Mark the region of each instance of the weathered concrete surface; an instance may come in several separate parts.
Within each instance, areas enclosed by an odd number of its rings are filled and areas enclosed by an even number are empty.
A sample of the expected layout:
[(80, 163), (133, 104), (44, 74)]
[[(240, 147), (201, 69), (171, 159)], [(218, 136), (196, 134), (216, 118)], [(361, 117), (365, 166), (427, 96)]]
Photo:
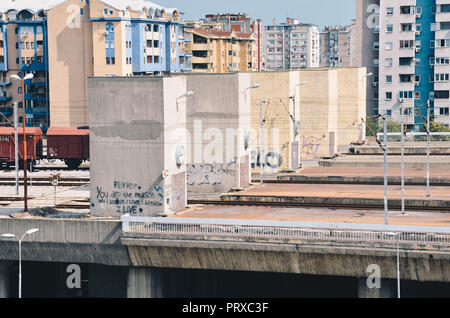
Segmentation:
[[(291, 181), (294, 183), (317, 183), (326, 184), (330, 183), (367, 184), (384, 184), (384, 167), (375, 167), (368, 169), (360, 167), (358, 169), (350, 165), (346, 166), (325, 167), (321, 166), (315, 167), (308, 167), (293, 173), (277, 175), (277, 179), (284, 182)], [(410, 185), (426, 185), (426, 171), (418, 168), (405, 169), (405, 184)], [(430, 184), (435, 185), (446, 186), (450, 185), (450, 170), (444, 169), (438, 169), (430, 172)], [(401, 168), (388, 167), (388, 185), (401, 184)]]
[[(130, 263), (126, 247), (122, 246), (120, 241), (121, 229), (121, 225), (120, 221), (88, 220), (25, 219), (0, 219), (0, 233), (11, 233), (20, 236), (28, 230), (32, 228), (38, 228), (39, 232), (25, 238), (22, 247), (22, 256), (24, 261), (70, 262), (83, 263), (94, 263), (108, 265), (128, 266)], [(8, 239), (0, 239), (0, 260), (18, 260), (18, 244), (16, 240)]]
[[(89, 111), (91, 138), (90, 148), (91, 194), (91, 214), (95, 216), (120, 216), (127, 213), (144, 216), (150, 216), (183, 208), (186, 204), (185, 166), (182, 162), (177, 163), (176, 154), (182, 152), (186, 145), (186, 107), (182, 97), (186, 92), (186, 81), (184, 75), (175, 77), (89, 78)], [(169, 172), (169, 177), (163, 178), (164, 170)]]
[[(383, 155), (382, 149), (378, 146), (359, 146), (350, 148), (350, 152), (359, 155)], [(421, 146), (408, 146), (404, 148), (404, 155), (426, 155), (427, 151), (426, 144)], [(450, 145), (445, 147), (434, 146), (430, 148), (430, 155), (450, 155)], [(388, 155), (401, 155), (401, 147), (397, 146), (388, 147)]]
[(10, 292), (10, 272), (12, 264), (12, 262), (10, 262), (0, 261), (0, 298), (7, 298), (11, 297)]
[[(249, 161), (242, 163), (242, 158), (250, 155), (250, 149), (245, 144), (245, 136), (250, 133), (251, 126), (250, 111), (250, 74), (239, 73), (235, 74), (192, 74), (186, 75), (187, 91), (193, 91), (194, 95), (186, 99), (188, 138), (186, 156), (187, 166), (188, 191), (192, 193), (220, 193), (229, 191), (232, 187), (247, 187), (250, 181), (249, 177), (250, 165)], [(237, 163), (238, 157), (241, 162), (241, 168)], [(245, 168), (247, 173), (242, 173)], [(238, 170), (240, 175), (236, 175)]]
[[(384, 168), (384, 160), (383, 156), (375, 155), (345, 155), (333, 159), (321, 160), (319, 161), (319, 165), (325, 167), (341, 167), (366, 168)], [(413, 155), (409, 156), (406, 156), (404, 161), (406, 169), (420, 169), (426, 171), (426, 156), (422, 155)], [(430, 156), (430, 169), (450, 169), (450, 156)], [(401, 168), (401, 156), (388, 156), (388, 168)]]
[[(263, 186), (257, 186), (247, 190), (237, 193), (229, 193), (221, 196), (222, 200), (228, 202), (260, 203), (277, 205), (281, 204), (288, 205), (332, 205), (337, 207), (341, 206), (384, 207), (384, 186), (376, 185), (326, 184), (326, 191), (314, 184), (266, 184)], [(450, 211), (450, 194), (446, 187), (431, 187), (430, 192), (432, 197), (426, 197), (426, 187), (422, 186), (410, 186), (406, 188), (405, 207), (417, 209), (440, 209), (443, 211)], [(401, 188), (398, 186), (389, 186), (388, 191), (388, 202), (390, 208), (401, 206)]]
[(397, 286), (395, 280), (383, 279), (380, 280), (380, 288), (368, 288), (367, 283), (367, 278), (358, 278), (358, 298), (392, 298), (396, 297), (397, 293)]
[[(145, 267), (207, 269), (291, 273), (314, 275), (327, 275), (340, 276), (367, 277), (367, 267), (372, 264), (379, 264), (382, 278), (396, 278), (396, 248), (372, 244), (371, 247), (358, 244), (347, 244), (323, 245), (304, 242), (274, 241), (257, 241), (247, 242), (225, 239), (221, 240), (217, 237), (184, 236), (184, 240), (177, 240), (173, 237), (136, 235), (124, 233), (122, 240), (123, 244), (128, 245), (132, 266)], [(423, 281), (433, 281), (450, 282), (450, 253), (449, 249), (439, 250), (422, 250), (418, 247), (400, 245), (400, 267), (403, 279)]]

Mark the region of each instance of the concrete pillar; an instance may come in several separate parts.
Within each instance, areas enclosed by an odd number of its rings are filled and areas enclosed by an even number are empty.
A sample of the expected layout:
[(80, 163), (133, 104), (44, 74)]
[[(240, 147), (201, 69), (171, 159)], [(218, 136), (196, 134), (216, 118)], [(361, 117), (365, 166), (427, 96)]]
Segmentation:
[(396, 286), (396, 281), (389, 279), (380, 279), (380, 288), (369, 288), (367, 284), (367, 278), (363, 277), (364, 278), (358, 278), (358, 298), (393, 298), (397, 297)]
[(0, 261), (0, 298), (7, 298), (11, 297), (10, 292), (10, 278), (11, 274), (9, 270), (11, 265), (11, 263), (10, 262), (6, 262)]
[(163, 282), (162, 276), (163, 276), (162, 270), (158, 269), (150, 268), (144, 268), (130, 267), (128, 273), (127, 296), (129, 298), (160, 298), (164, 297), (163, 294), (162, 282)]

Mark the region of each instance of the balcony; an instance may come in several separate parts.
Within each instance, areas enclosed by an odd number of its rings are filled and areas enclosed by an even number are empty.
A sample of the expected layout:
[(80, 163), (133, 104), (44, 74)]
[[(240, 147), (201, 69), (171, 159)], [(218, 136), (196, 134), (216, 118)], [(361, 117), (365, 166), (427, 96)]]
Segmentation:
[(10, 78), (0, 78), (0, 87), (4, 87), (8, 86), (12, 84), (12, 82)]
[(200, 57), (192, 56), (192, 64), (197, 64), (212, 63), (212, 57), (210, 56), (204, 57)]
[(47, 94), (37, 93), (27, 93), (29, 94), (25, 94), (25, 99), (28, 100), (45, 101), (49, 100), (47, 99), (49, 98), (45, 95)]
[(5, 116), (9, 116), (9, 115), (13, 114), (13, 107), (11, 106), (8, 106), (4, 107), (0, 107), (0, 113), (1, 113)]
[(12, 96), (9, 96), (3, 95), (1, 96), (0, 97), (0, 102), (10, 101), (12, 100)]

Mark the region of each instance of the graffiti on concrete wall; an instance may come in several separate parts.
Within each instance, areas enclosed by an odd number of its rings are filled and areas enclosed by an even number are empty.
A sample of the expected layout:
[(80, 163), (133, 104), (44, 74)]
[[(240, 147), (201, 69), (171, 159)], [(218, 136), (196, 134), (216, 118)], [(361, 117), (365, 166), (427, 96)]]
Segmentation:
[[(281, 155), (281, 154), (278, 153), (273, 151), (272, 152), (264, 153), (264, 149), (263, 151), (263, 166), (271, 168), (276, 169), (281, 167), (283, 163), (283, 159)], [(257, 150), (253, 150), (251, 154), (251, 166), (253, 170), (256, 167), (261, 167), (260, 152), (258, 148)]]
[(145, 207), (159, 207), (163, 205), (164, 191), (162, 187), (158, 185), (154, 185), (151, 189), (145, 190), (138, 184), (119, 181), (114, 181), (113, 187), (113, 191), (104, 191), (102, 187), (96, 186), (96, 201), (100, 204), (111, 206), (114, 210), (114, 212), (122, 214), (138, 215), (143, 213)]
[(187, 178), (187, 185), (215, 185), (222, 184), (224, 176), (228, 175), (232, 176), (235, 175), (235, 171), (226, 167), (225, 169), (223, 165), (205, 164), (188, 164), (186, 172)]
[(322, 138), (318, 138), (314, 136), (310, 136), (308, 137), (303, 137), (302, 148), (302, 153), (306, 153), (308, 155), (314, 155), (318, 153), (319, 153), (322, 142)]

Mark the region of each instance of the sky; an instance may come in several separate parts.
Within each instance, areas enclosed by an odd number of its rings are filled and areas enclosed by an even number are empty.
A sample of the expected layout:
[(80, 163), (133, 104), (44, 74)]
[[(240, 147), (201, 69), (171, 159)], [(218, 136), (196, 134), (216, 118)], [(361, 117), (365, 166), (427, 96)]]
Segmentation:
[(273, 18), (276, 18), (278, 23), (285, 21), (285, 17), (297, 18), (303, 23), (309, 23), (316, 24), (322, 27), (325, 25), (345, 25), (350, 24), (351, 19), (355, 18), (356, 4), (356, 0), (261, 0), (152, 0), (153, 2), (168, 8), (176, 8), (185, 13), (184, 20), (196, 20), (205, 16), (205, 14), (224, 13), (246, 13), (253, 18), (262, 18), (264, 25), (272, 24)]

